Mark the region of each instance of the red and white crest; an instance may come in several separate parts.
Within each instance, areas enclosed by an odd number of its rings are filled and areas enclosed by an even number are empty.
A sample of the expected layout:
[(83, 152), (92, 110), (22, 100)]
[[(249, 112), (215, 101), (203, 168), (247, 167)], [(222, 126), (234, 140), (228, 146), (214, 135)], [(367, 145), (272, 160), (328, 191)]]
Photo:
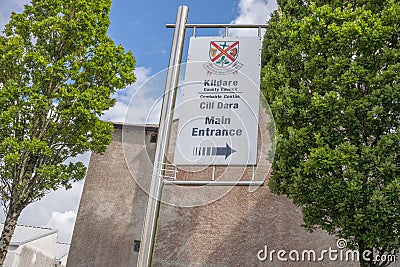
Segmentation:
[(224, 68), (229, 66), (233, 63), (235, 62), (238, 57), (239, 49), (239, 41), (211, 41), (210, 43), (210, 47), (209, 52), (210, 60), (216, 65), (221, 68)]

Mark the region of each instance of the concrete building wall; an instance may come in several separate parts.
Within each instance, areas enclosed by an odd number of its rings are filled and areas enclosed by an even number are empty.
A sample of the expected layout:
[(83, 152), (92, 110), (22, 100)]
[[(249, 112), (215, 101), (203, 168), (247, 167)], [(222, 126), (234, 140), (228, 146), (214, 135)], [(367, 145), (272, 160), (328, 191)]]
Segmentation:
[(155, 134), (156, 128), (140, 126), (129, 126), (115, 125), (112, 142), (105, 153), (101, 155), (92, 154), (78, 212), (71, 244), (67, 263), (69, 267), (86, 266), (106, 267), (113, 266), (132, 266), (136, 262), (138, 253), (134, 251), (134, 240), (140, 240), (145, 209), (147, 201), (147, 196), (140, 186), (148, 187), (151, 177), (152, 163), (151, 161), (154, 157), (155, 143), (150, 142), (151, 137)]

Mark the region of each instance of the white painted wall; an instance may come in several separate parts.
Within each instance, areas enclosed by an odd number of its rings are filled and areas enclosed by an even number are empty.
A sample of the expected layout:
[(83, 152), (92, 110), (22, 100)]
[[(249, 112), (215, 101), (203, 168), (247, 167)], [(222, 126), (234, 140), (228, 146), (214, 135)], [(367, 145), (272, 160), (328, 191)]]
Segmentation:
[(57, 233), (55, 233), (45, 237), (35, 240), (25, 244), (23, 245), (27, 245), (40, 251), (48, 255), (50, 255), (55, 256), (56, 250)]
[(54, 256), (48, 255), (43, 253), (35, 248), (31, 247), (28, 245), (22, 245), (24, 246), (20, 246), (18, 256), (14, 257), (14, 260), (12, 265), (10, 266), (13, 267), (54, 267), (55, 261)]
[(54, 267), (55, 259), (56, 248), (57, 232), (39, 239), (29, 242), (17, 247), (15, 246), (10, 246), (4, 265), (6, 267)]
[(55, 266), (60, 267), (65, 267), (67, 262), (68, 256), (68, 254), (66, 255), (65, 256), (61, 258), (61, 263), (58, 265)]
[(8, 250), (6, 258), (4, 262), (4, 267), (11, 267), (15, 257), (16, 252), (15, 250), (13, 251)]

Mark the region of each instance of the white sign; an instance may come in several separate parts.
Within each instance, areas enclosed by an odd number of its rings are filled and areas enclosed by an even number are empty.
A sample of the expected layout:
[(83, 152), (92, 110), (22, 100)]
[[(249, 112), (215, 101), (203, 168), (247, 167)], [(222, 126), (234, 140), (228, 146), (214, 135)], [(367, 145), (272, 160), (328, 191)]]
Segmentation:
[(259, 95), (261, 37), (243, 37), (239, 38), (227, 37), (192, 37), (190, 41), (185, 79), (182, 89), (182, 100), (179, 108), (180, 114), (174, 162), (177, 165), (256, 165), (257, 154)]

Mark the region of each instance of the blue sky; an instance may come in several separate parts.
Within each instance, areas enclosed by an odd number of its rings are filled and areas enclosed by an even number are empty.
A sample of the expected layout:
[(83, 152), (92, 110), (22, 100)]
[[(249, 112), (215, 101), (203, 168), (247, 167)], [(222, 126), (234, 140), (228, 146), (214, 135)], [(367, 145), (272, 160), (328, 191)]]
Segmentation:
[[(188, 0), (184, 1), (172, 0), (147, 0), (143, 1), (135, 0), (126, 1), (114, 0), (110, 16), (111, 24), (109, 30), (109, 35), (116, 43), (124, 46), (126, 50), (131, 50), (136, 58), (136, 83), (113, 95), (117, 100), (116, 105), (104, 115), (102, 119), (118, 122), (141, 123), (147, 122), (152, 123), (158, 123), (160, 105), (159, 98), (163, 91), (165, 73), (163, 70), (168, 67), (169, 55), (172, 39), (173, 29), (166, 29), (166, 24), (175, 22), (178, 5), (187, 5), (189, 9), (188, 23), (217, 23), (262, 24), (266, 22), (271, 12), (277, 8), (276, 0)], [(67, 191), (61, 189), (49, 194), (41, 200), (28, 206), (23, 212), (18, 223), (28, 225), (48, 227), (59, 230), (59, 240), (63, 242), (70, 242), (84, 181), (74, 183), (73, 188)], [(24, 6), (30, 0), (0, 0), (0, 31), (7, 22), (12, 11), (21, 12)], [(218, 30), (200, 30), (197, 35), (220, 35)], [(234, 35), (252, 35), (257, 33), (243, 30), (230, 32)], [(90, 154), (88, 153), (77, 158), (87, 164)], [(0, 221), (4, 221), (4, 215), (0, 214)], [(187, 38), (191, 34), (191, 30), (187, 30)], [(186, 42), (184, 51), (187, 51), (188, 43)]]
[[(122, 44), (125, 48), (133, 51), (137, 61), (137, 66), (145, 66), (151, 68), (153, 72), (159, 71), (167, 66), (169, 57), (169, 51), (172, 39), (173, 29), (166, 29), (165, 24), (175, 22), (176, 13), (178, 5), (187, 5), (189, 8), (189, 14), (188, 23), (228, 23), (239, 13), (238, 4), (238, 0), (200, 1), (147, 1), (145, 5), (142, 1), (115, 1), (112, 6), (111, 15), (111, 25), (109, 29), (109, 34), (117, 44)], [(136, 14), (142, 14), (141, 16)]]

